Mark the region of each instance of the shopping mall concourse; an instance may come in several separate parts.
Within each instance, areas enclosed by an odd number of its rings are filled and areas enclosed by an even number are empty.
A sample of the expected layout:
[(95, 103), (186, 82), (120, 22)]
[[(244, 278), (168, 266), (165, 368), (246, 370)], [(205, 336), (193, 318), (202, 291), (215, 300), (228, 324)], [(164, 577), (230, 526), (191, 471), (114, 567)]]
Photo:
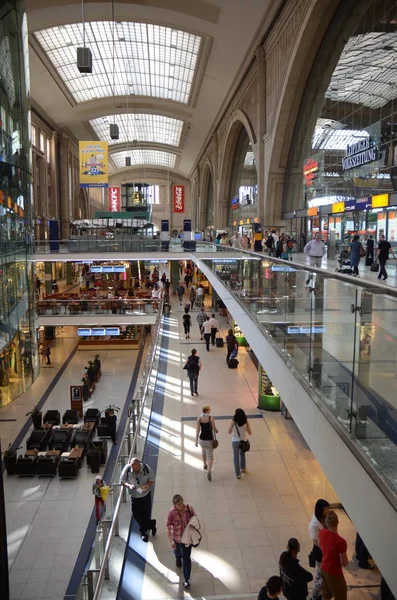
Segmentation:
[(0, 600), (247, 600), (395, 600), (397, 596), (397, 91), (397, 2), (391, 0), (4, 0), (0, 1), (0, 589)]

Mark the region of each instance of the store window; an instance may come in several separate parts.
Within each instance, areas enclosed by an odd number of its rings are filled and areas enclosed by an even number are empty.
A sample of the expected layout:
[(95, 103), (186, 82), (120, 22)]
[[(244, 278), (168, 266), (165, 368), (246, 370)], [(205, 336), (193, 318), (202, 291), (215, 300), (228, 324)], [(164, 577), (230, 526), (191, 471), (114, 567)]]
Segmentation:
[(34, 126), (32, 126), (31, 131), (31, 135), (32, 145), (35, 146), (36, 146), (37, 143), (36, 138), (36, 127)]
[[(300, 106), (290, 147), (283, 201), (283, 213), (315, 206), (324, 206), (343, 202), (349, 207), (342, 217), (342, 237), (347, 230), (364, 232), (387, 230), (387, 220), (382, 212), (372, 215), (365, 201), (374, 195), (389, 193), (397, 188), (397, 89), (393, 84), (397, 67), (397, 6), (394, 0), (370, 1), (359, 11), (355, 0), (345, 0), (340, 6), (324, 38), (311, 71)], [(334, 220), (335, 229), (340, 224)]]

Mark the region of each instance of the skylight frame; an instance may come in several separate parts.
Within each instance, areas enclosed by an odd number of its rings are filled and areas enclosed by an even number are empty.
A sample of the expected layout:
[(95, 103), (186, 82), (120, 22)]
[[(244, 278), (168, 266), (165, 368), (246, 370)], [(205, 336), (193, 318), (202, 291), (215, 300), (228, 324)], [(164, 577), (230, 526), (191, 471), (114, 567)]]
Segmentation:
[(122, 151), (112, 152), (109, 156), (116, 169), (120, 169), (125, 167), (125, 159), (127, 156), (131, 157), (131, 167), (140, 166), (147, 166), (162, 167), (168, 169), (174, 169), (177, 157), (177, 155), (170, 152), (155, 149), (141, 148), (133, 148), (127, 151)]
[(93, 74), (80, 74), (76, 66), (76, 48), (83, 45), (83, 28), (82, 23), (69, 24), (36, 31), (34, 36), (74, 99), (78, 103), (104, 97), (123, 96), (127, 93), (137, 96), (148, 96), (171, 100), (183, 104), (189, 104), (194, 79), (196, 75), (203, 38), (194, 34), (169, 27), (139, 22), (116, 22), (115, 27), (115, 68), (115, 85), (113, 91), (112, 70), (112, 55), (113, 21), (93, 21), (85, 23), (85, 43), (93, 52)]
[[(179, 147), (183, 128), (184, 122), (180, 120), (162, 115), (145, 113), (129, 114), (122, 114), (110, 115), (90, 120), (89, 122), (91, 126), (100, 140), (107, 141), (111, 144), (120, 143), (130, 143), (134, 140), (141, 142), (146, 142), (169, 145)], [(119, 138), (117, 141), (110, 139), (109, 128), (109, 123), (116, 123), (119, 127)]]

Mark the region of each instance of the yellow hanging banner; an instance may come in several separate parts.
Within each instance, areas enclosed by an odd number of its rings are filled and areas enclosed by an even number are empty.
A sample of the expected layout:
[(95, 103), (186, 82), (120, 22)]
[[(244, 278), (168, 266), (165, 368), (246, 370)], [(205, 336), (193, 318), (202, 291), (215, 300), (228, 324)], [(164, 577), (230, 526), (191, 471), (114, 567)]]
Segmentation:
[(79, 144), (80, 170), (80, 187), (99, 187), (108, 188), (108, 143), (100, 141), (80, 141)]

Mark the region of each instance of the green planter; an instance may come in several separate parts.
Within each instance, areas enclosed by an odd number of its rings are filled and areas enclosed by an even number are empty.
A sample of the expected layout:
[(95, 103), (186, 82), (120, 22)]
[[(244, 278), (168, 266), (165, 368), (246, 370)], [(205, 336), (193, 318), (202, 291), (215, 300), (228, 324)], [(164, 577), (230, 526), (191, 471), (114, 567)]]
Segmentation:
[(280, 401), (280, 395), (266, 395), (260, 394), (258, 398), (258, 408), (262, 410), (272, 411), (276, 412), (281, 410)]

